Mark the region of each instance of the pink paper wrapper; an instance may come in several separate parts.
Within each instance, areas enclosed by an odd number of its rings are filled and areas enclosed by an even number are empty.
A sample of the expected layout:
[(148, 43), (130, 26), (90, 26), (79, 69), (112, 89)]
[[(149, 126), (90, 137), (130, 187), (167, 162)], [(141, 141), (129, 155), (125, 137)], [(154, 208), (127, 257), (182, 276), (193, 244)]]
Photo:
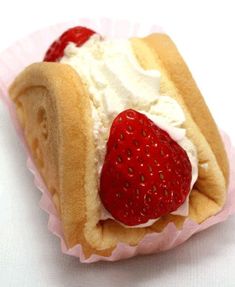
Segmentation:
[(113, 251), (111, 256), (105, 257), (93, 254), (89, 258), (85, 258), (81, 245), (77, 245), (72, 248), (68, 249), (65, 243), (61, 223), (49, 193), (35, 166), (26, 144), (21, 130), (16, 119), (15, 110), (8, 96), (7, 89), (18, 73), (25, 67), (30, 64), (41, 60), (50, 43), (68, 28), (77, 25), (83, 25), (91, 28), (108, 37), (120, 37), (143, 36), (153, 32), (164, 32), (159, 26), (149, 24), (131, 23), (127, 21), (115, 21), (105, 18), (96, 20), (80, 19), (75, 22), (65, 23), (46, 28), (31, 35), (19, 41), (3, 52), (0, 56), (0, 97), (5, 103), (9, 110), (12, 121), (21, 140), (27, 152), (27, 167), (33, 173), (35, 184), (42, 193), (40, 203), (40, 207), (49, 214), (48, 229), (53, 233), (60, 238), (62, 252), (79, 258), (82, 263), (89, 263), (102, 260), (111, 261), (116, 261), (121, 259), (133, 257), (138, 254), (149, 254), (171, 249), (184, 242), (194, 234), (227, 219), (229, 215), (235, 213), (235, 150), (232, 146), (228, 136), (222, 132), (222, 136), (230, 162), (230, 180), (226, 204), (218, 214), (209, 218), (201, 224), (197, 224), (191, 220), (187, 219), (184, 224), (182, 230), (177, 230), (173, 223), (169, 223), (161, 233), (154, 233), (146, 235), (137, 246), (130, 246), (120, 242)]

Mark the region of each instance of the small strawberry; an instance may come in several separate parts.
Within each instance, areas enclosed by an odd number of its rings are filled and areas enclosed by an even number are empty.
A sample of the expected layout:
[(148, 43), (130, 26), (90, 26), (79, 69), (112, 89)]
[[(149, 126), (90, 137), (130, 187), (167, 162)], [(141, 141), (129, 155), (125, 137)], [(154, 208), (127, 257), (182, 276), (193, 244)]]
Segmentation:
[(109, 137), (107, 144), (107, 149), (101, 174), (100, 183), (100, 197), (104, 206), (111, 214), (116, 219), (125, 225), (132, 226), (146, 223), (149, 219), (155, 219), (175, 211), (185, 200), (189, 193), (192, 174), (191, 164), (185, 151), (164, 131), (157, 126), (149, 119), (144, 115), (136, 111), (130, 109), (122, 112), (115, 118), (112, 124)]
[(69, 29), (62, 34), (57, 40), (53, 42), (47, 51), (44, 58), (44, 61), (51, 62), (55, 62), (59, 60), (63, 57), (64, 53), (64, 50), (68, 44), (69, 42), (75, 43), (78, 47), (84, 44), (95, 32), (92, 30), (84, 27), (78, 26)]

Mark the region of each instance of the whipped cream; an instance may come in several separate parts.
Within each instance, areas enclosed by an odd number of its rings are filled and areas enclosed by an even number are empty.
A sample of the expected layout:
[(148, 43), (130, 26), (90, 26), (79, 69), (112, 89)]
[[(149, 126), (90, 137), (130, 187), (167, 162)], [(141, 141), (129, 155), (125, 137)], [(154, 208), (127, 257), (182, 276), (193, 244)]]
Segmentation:
[[(89, 93), (92, 110), (92, 116), (94, 120), (94, 135), (97, 151), (97, 171), (99, 176), (103, 164), (109, 132), (113, 120), (121, 111), (131, 108), (144, 114), (149, 118), (157, 125), (164, 130), (186, 151), (192, 166), (192, 173), (191, 190), (198, 176), (198, 162), (196, 149), (192, 142), (186, 137), (186, 131), (182, 126), (185, 120), (184, 112), (176, 100), (166, 95), (160, 95), (160, 85), (161, 75), (159, 71), (155, 70), (143, 70), (136, 59), (129, 40), (100, 40), (99, 35), (93, 35), (82, 47), (77, 47), (72, 43), (68, 44), (65, 50), (65, 54), (60, 62), (70, 65), (76, 70)], [(184, 216), (188, 216), (188, 197), (182, 206), (172, 213)], [(101, 219), (113, 218), (102, 206)], [(134, 226), (135, 227), (144, 227), (152, 225), (157, 219), (151, 219), (147, 223)]]

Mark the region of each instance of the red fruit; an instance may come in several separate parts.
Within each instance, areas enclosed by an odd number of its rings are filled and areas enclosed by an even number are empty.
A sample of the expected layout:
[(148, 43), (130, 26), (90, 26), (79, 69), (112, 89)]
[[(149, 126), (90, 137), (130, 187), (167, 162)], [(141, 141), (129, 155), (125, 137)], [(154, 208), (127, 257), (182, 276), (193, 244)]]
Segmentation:
[(164, 131), (157, 126), (149, 119), (144, 115), (136, 111), (130, 109), (122, 112), (115, 118), (112, 124), (109, 137), (107, 144), (107, 149), (101, 174), (100, 183), (100, 197), (104, 206), (111, 214), (115, 219), (126, 225), (131, 226), (146, 223), (148, 220), (157, 218), (168, 214), (176, 210), (185, 200), (189, 193), (192, 174), (191, 164), (185, 151)]
[(82, 45), (95, 33), (93, 30), (83, 27), (78, 26), (69, 29), (62, 34), (57, 40), (53, 42), (47, 51), (44, 58), (44, 61), (50, 62), (54, 62), (60, 60), (60, 58), (62, 58), (64, 54), (64, 50), (68, 44), (68, 43), (72, 42), (76, 44), (78, 47)]

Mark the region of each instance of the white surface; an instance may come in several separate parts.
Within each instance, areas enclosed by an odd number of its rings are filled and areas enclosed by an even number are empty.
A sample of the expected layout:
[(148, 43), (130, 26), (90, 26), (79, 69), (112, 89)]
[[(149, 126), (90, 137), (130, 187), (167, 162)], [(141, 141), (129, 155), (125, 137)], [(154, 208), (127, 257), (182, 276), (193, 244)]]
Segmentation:
[[(25, 156), (9, 120), (8, 113), (0, 101), (0, 208), (1, 212), (0, 221), (0, 286), (114, 286), (235, 286), (235, 217), (230, 218), (227, 222), (213, 227), (195, 236), (183, 245), (173, 250), (161, 254), (136, 258), (122, 262), (112, 263), (100, 263), (89, 265), (81, 265), (77, 259), (60, 254), (59, 240), (47, 231), (47, 215), (39, 209), (38, 204), (40, 197), (40, 192), (34, 187), (31, 175), (25, 167)], [(220, 127), (229, 133), (235, 144), (235, 131), (233, 123), (235, 119), (233, 98), (235, 94), (234, 76), (235, 58), (235, 44), (233, 40), (235, 32), (235, 22), (233, 1), (137, 1), (117, 1), (115, 5), (113, 1), (65, 1), (66, 5), (55, 5), (56, 0), (48, 3), (22, 0), (18, 1), (8, 0), (1, 6), (0, 25), (0, 51), (9, 46), (12, 42), (33, 31), (58, 22), (64, 22), (84, 16), (105, 16), (133, 20), (154, 22), (164, 27), (176, 42), (180, 50), (190, 67)]]

